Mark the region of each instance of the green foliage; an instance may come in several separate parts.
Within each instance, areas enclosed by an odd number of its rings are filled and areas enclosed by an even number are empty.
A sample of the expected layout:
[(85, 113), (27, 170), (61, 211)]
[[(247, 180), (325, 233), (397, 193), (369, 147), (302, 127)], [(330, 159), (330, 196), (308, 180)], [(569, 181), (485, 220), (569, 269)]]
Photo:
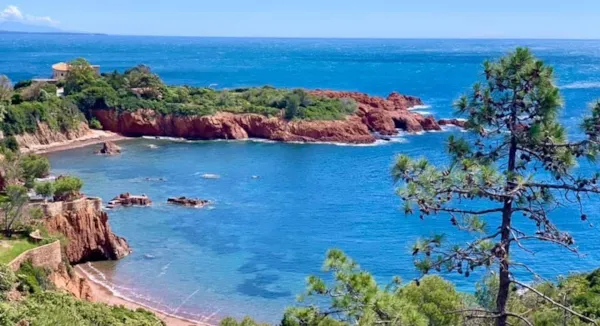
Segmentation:
[(30, 189), (34, 187), (34, 178), (42, 178), (48, 176), (50, 169), (50, 162), (46, 157), (34, 154), (27, 154), (21, 158), (20, 163), (21, 168), (23, 172), (23, 179), (25, 182), (25, 186)]
[(12, 97), (13, 91), (13, 87), (11, 82), (9, 78), (5, 75), (0, 75), (0, 103), (5, 103), (10, 101)]
[(267, 326), (268, 324), (259, 323), (255, 321), (249, 317), (245, 317), (242, 321), (239, 322), (235, 320), (236, 319), (230, 317), (226, 317), (218, 324), (221, 326)]
[(19, 238), (13, 237), (8, 240), (4, 240), (3, 246), (0, 250), (0, 264), (6, 264), (8, 263), (17, 257), (22, 253), (30, 249), (34, 248), (38, 246), (38, 244), (30, 242), (28, 238)]
[(16, 276), (10, 267), (9, 268), (6, 264), (2, 263), (1, 265), (0, 263), (0, 296), (4, 296), (4, 293), (12, 289), (13, 286), (17, 279)]
[(65, 79), (65, 84), (64, 89), (65, 95), (71, 95), (80, 92), (85, 88), (93, 85), (97, 81), (97, 77), (96, 73), (88, 61), (82, 58), (79, 58), (69, 63), (70, 67)]
[(16, 184), (10, 184), (5, 187), (5, 194), (0, 197), (1, 220), (3, 229), (6, 237), (10, 238), (14, 231), (13, 227), (23, 216), (23, 211), (25, 206), (29, 200), (27, 189), (23, 186)]
[(56, 179), (54, 183), (54, 195), (56, 200), (71, 200), (79, 197), (81, 188), (83, 187), (83, 182), (80, 178), (73, 176), (64, 176)]
[[(402, 286), (398, 278), (391, 284), (384, 288), (379, 287), (371, 274), (362, 270), (354, 261), (338, 250), (329, 250), (324, 266), (324, 271), (332, 273), (334, 283), (329, 285), (322, 279), (313, 275), (308, 278), (308, 291), (298, 299), (303, 303), (313, 302), (303, 307), (290, 308), (285, 313), (282, 325), (372, 325), (379, 324), (402, 325), (462, 325), (460, 315), (446, 313), (460, 309), (463, 305), (461, 297), (455, 290), (452, 284), (437, 277), (426, 277), (418, 284), (410, 284)], [(323, 302), (328, 302), (327, 308), (323, 308)]]
[(1, 125), (5, 135), (17, 135), (25, 133), (33, 133), (37, 131), (39, 122), (47, 123), (50, 128), (54, 130), (65, 131), (71, 130), (78, 126), (85, 118), (77, 106), (67, 99), (60, 99), (55, 97), (42, 102), (35, 101), (31, 102), (26, 101), (16, 105), (10, 105), (7, 110), (5, 118)]
[(90, 118), (89, 124), (90, 128), (98, 130), (102, 130), (103, 128), (103, 127), (100, 121), (94, 117), (91, 120)]
[[(498, 314), (498, 325), (506, 325), (507, 312), (510, 307), (511, 269), (530, 270), (527, 266), (512, 259), (511, 250), (526, 248), (526, 243), (534, 240), (558, 244), (575, 251), (573, 238), (568, 232), (561, 231), (552, 221), (552, 207), (572, 204), (581, 211), (581, 220), (586, 222), (587, 216), (583, 211), (582, 197), (586, 194), (600, 194), (597, 175), (589, 176), (574, 175), (573, 170), (581, 156), (595, 161), (600, 145), (600, 140), (597, 127), (600, 123), (600, 104), (595, 105), (590, 116), (585, 118), (582, 126), (587, 138), (577, 142), (568, 142), (565, 129), (558, 121), (561, 97), (553, 79), (553, 69), (534, 57), (527, 49), (520, 48), (497, 61), (484, 63), (485, 82), (474, 84), (472, 93), (459, 99), (455, 105), (458, 113), (469, 116), (466, 128), (473, 133), (467, 138), (448, 138), (448, 151), (452, 162), (446, 167), (434, 167), (426, 159), (413, 160), (406, 156), (398, 156), (391, 175), (399, 185), (398, 194), (404, 202), (404, 210), (408, 215), (418, 210), (421, 218), (431, 215), (444, 214), (457, 229), (469, 232), (475, 239), (465, 246), (448, 244), (439, 235), (419, 240), (413, 251), (417, 268), (424, 274), (434, 271), (454, 272), (468, 276), (477, 268), (497, 266), (499, 280), (494, 301), (480, 302), (489, 312)], [(532, 227), (514, 227), (514, 220), (523, 218), (521, 224), (530, 223)]]
[(55, 187), (53, 182), (43, 182), (39, 183), (36, 183), (34, 189), (37, 194), (45, 198), (50, 198), (54, 196), (55, 191)]
[(16, 274), (19, 283), (17, 287), (20, 291), (35, 294), (44, 291), (53, 289), (54, 287), (53, 283), (48, 279), (49, 271), (43, 268), (37, 267), (32, 265), (31, 261), (25, 261), (20, 267)]
[(43, 292), (27, 296), (23, 301), (7, 303), (0, 305), (0, 326), (11, 326), (23, 320), (31, 325), (42, 326), (67, 325), (90, 326), (156, 326), (165, 324), (153, 314), (143, 309), (132, 310), (119, 306), (109, 306), (104, 304), (87, 302), (79, 300), (70, 295), (49, 291), (41, 291)]

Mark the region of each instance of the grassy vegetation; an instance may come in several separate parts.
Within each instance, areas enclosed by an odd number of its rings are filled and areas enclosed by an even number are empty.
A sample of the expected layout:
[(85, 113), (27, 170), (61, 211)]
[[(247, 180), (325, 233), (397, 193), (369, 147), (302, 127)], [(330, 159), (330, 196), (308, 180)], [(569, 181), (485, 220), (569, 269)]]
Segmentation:
[[(79, 59), (71, 62), (72, 68), (65, 80), (57, 85), (28, 81), (19, 81), (13, 86), (5, 82), (3, 89), (3, 96), (0, 100), (0, 128), (6, 136), (10, 136), (36, 132), (39, 122), (46, 123), (53, 130), (67, 131), (88, 120), (92, 128), (98, 129), (102, 127), (98, 121), (92, 118), (92, 111), (96, 109), (115, 108), (122, 111), (134, 111), (141, 108), (154, 110), (162, 114), (187, 115), (210, 115), (220, 112), (243, 113), (253, 113), (269, 116), (281, 116), (287, 119), (326, 120), (334, 120), (343, 119), (356, 111), (357, 105), (352, 99), (335, 99), (313, 96), (300, 89), (277, 89), (269, 86), (254, 88), (241, 88), (230, 90), (221, 90), (184, 86), (168, 86), (146, 66), (141, 65), (128, 70), (123, 73), (115, 72), (97, 76), (85, 60)], [(57, 97), (57, 86), (64, 86), (64, 97)], [(14, 146), (14, 139), (7, 138), (8, 144), (0, 144), (6, 147)]]
[(14, 259), (22, 253), (30, 249), (34, 248), (38, 246), (38, 244), (31, 242), (25, 238), (15, 239), (8, 240), (4, 239), (0, 239), (0, 264), (4, 264), (8, 263)]
[(23, 323), (28, 325), (43, 326), (65, 325), (96, 326), (154, 326), (165, 325), (155, 315), (142, 309), (133, 311), (122, 307), (109, 306), (104, 304), (94, 303), (79, 300), (70, 295), (59, 293), (53, 290), (53, 286), (47, 278), (47, 271), (25, 264), (17, 273), (17, 277), (4, 265), (0, 265), (0, 289), (3, 298), (12, 287), (22, 292), (24, 299), (17, 301), (8, 301), (0, 300), (0, 326), (10, 326)]

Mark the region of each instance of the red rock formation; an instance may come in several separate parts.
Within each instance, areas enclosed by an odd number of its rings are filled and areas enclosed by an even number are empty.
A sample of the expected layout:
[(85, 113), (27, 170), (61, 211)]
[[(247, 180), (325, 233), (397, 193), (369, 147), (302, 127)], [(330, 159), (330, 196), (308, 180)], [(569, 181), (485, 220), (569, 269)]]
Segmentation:
[(45, 224), (49, 231), (61, 233), (69, 240), (65, 252), (67, 258), (71, 264), (75, 264), (90, 261), (119, 259), (127, 255), (131, 252), (126, 240), (113, 234), (108, 223), (108, 215), (101, 208), (101, 200), (97, 198), (83, 198), (70, 202), (57, 202), (40, 204), (46, 218)]
[(437, 121), (439, 125), (452, 125), (464, 128), (467, 122), (466, 120), (460, 119), (441, 119)]
[(151, 205), (152, 201), (146, 194), (140, 195), (132, 195), (129, 193), (123, 193), (113, 198), (114, 199), (108, 202), (108, 207), (113, 208), (119, 206), (147, 206)]
[(105, 129), (131, 136), (167, 136), (194, 139), (244, 139), (249, 137), (285, 141), (312, 142), (373, 143), (375, 139), (371, 132), (375, 132), (384, 135), (393, 135), (397, 133), (397, 128), (412, 132), (441, 129), (434, 119), (408, 110), (411, 106), (423, 104), (419, 98), (391, 93), (386, 99), (356, 92), (345, 92), (316, 90), (309, 92), (314, 95), (332, 98), (352, 98), (358, 103), (357, 113), (343, 120), (329, 121), (287, 121), (283, 119), (255, 114), (242, 114), (220, 113), (210, 116), (186, 116), (162, 115), (148, 109), (141, 109), (134, 112), (123, 112), (119, 113), (115, 110), (95, 110), (94, 115), (102, 124)]
[(117, 155), (121, 153), (121, 148), (115, 144), (111, 142), (104, 142), (101, 148), (94, 153), (96, 154), (113, 155)]
[(135, 112), (124, 112), (119, 114), (114, 110), (98, 110), (93, 113), (106, 129), (130, 136), (162, 136), (181, 137), (193, 139), (245, 139), (249, 137), (263, 138), (280, 141), (291, 141), (312, 142), (323, 141), (353, 143), (371, 143), (376, 141), (359, 117), (350, 117), (346, 120), (328, 121), (294, 121), (288, 122), (278, 118), (270, 118), (256, 114), (241, 114), (221, 113), (211, 116), (185, 116), (161, 115), (151, 110), (139, 110)]
[(87, 279), (79, 276), (75, 273), (73, 271), (69, 272), (65, 264), (61, 264), (58, 269), (54, 271), (49, 275), (49, 279), (53, 282), (57, 289), (65, 291), (71, 294), (78, 299), (92, 302), (94, 299), (92, 289)]

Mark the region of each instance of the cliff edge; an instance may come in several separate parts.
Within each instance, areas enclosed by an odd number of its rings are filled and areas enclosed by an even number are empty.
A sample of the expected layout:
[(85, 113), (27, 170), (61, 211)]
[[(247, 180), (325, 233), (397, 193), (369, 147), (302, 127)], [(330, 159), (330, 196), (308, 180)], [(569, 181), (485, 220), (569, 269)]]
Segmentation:
[(375, 142), (376, 138), (373, 134), (386, 135), (395, 135), (399, 129), (409, 132), (416, 132), (441, 129), (433, 117), (423, 115), (410, 111), (409, 108), (423, 103), (419, 98), (392, 93), (387, 98), (373, 97), (363, 93), (314, 90), (309, 92), (313, 95), (331, 98), (351, 98), (357, 102), (357, 112), (341, 120), (286, 120), (280, 117), (268, 117), (263, 115), (250, 113), (236, 114), (224, 112), (206, 116), (162, 114), (150, 109), (141, 108), (134, 111), (118, 111), (114, 109), (102, 109), (94, 111), (94, 115), (105, 129), (129, 136), (162, 136), (209, 140), (214, 139), (235, 139), (260, 138), (278, 141), (295, 142), (332, 142), (361, 144)]
[(66, 257), (71, 264), (76, 264), (90, 261), (109, 260), (116, 260), (128, 255), (131, 251), (125, 239), (115, 235), (108, 224), (108, 215), (102, 209), (102, 203), (100, 198), (89, 198), (85, 197), (73, 201), (32, 204), (41, 207), (45, 217), (45, 224), (49, 231), (63, 234), (69, 240), (65, 250)]

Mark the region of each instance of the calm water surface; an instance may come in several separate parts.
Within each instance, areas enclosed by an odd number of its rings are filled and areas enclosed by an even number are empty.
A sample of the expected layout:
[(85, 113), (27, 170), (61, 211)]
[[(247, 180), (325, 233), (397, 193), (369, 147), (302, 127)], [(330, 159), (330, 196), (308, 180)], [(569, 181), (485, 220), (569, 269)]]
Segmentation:
[[(318, 273), (327, 248), (336, 247), (345, 250), (384, 283), (396, 274), (408, 280), (416, 276), (410, 257), (410, 245), (419, 236), (443, 231), (462, 242), (468, 238), (453, 231), (444, 215), (423, 220), (402, 215), (388, 172), (394, 156), (399, 153), (422, 156), (443, 164), (444, 139), (456, 129), (443, 132), (397, 137), (394, 142), (372, 146), (353, 146), (282, 144), (262, 142), (179, 142), (143, 139), (122, 142), (124, 153), (117, 157), (96, 157), (88, 147), (50, 155), (55, 174), (72, 173), (86, 180), (85, 192), (108, 200), (121, 192), (146, 193), (155, 201), (152, 207), (111, 210), (110, 219), (114, 231), (128, 239), (135, 253), (119, 262), (88, 265), (86, 270), (124, 296), (189, 318), (211, 320), (224, 315), (242, 316), (249, 314), (266, 321), (277, 321), (285, 307), (295, 303), (295, 295), (302, 291), (307, 274)], [(479, 77), (481, 61), (499, 56), (518, 45), (530, 46), (536, 54), (554, 66), (566, 105), (562, 119), (572, 135), (577, 136), (577, 123), (591, 101), (600, 97), (600, 41), (422, 40), (362, 40), (155, 38), (146, 37), (5, 35), (0, 35), (0, 71), (14, 80), (48, 76), (50, 64), (83, 56), (102, 66), (102, 71), (122, 70), (138, 63), (148, 64), (169, 83), (223, 88), (264, 85), (355, 90), (384, 96), (393, 90), (421, 97), (430, 107), (420, 111), (442, 117), (451, 117), (451, 103)], [(537, 256), (515, 253), (543, 275), (550, 278), (573, 271), (586, 271), (600, 266), (600, 230), (581, 223), (577, 211), (563, 210), (553, 214), (560, 225), (572, 231), (585, 257), (578, 258), (552, 246), (532, 246)], [(182, 195), (214, 200), (213, 205), (205, 210), (167, 206), (166, 197)], [(474, 280), (448, 275), (462, 291), (472, 290)], [(593, 222), (599, 224), (598, 200), (586, 203)], [(221, 179), (202, 179), (204, 173), (220, 174)], [(587, 172), (597, 168), (585, 166)]]

